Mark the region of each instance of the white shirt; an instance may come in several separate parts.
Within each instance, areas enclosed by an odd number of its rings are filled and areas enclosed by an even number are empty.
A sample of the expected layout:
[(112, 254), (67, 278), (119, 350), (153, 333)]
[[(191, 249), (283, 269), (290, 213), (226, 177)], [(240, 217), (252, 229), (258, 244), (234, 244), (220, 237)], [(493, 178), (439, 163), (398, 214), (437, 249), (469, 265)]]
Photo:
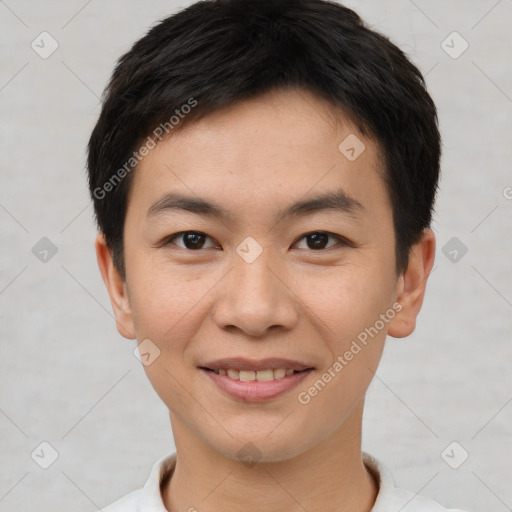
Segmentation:
[[(364, 464), (373, 475), (378, 483), (379, 489), (377, 497), (371, 512), (465, 512), (457, 509), (446, 509), (434, 500), (420, 496), (406, 490), (395, 487), (390, 471), (379, 461), (366, 452), (362, 452)], [(161, 483), (171, 477), (174, 470), (176, 459), (176, 453), (171, 453), (161, 458), (155, 463), (143, 488), (133, 491), (102, 510), (106, 512), (168, 512), (164, 505), (161, 494)]]

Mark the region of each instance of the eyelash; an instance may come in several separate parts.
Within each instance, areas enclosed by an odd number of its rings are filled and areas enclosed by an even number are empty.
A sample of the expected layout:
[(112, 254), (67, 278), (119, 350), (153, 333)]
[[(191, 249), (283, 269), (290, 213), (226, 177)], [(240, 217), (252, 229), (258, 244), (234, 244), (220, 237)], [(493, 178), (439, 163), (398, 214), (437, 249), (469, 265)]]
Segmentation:
[[(180, 249), (190, 252), (198, 252), (204, 249), (189, 249), (185, 247), (178, 246), (172, 242), (172, 240), (181, 236), (192, 233), (199, 235), (203, 235), (213, 240), (211, 237), (202, 232), (193, 230), (181, 231), (169, 236), (164, 239), (161, 245), (164, 246), (174, 245)], [(355, 247), (355, 244), (343, 237), (326, 231), (312, 231), (303, 235), (294, 242), (294, 245), (303, 239), (310, 235), (317, 234), (322, 234), (327, 236), (330, 238), (334, 238), (338, 240), (339, 248), (344, 247)], [(322, 252), (337, 247), (335, 246), (315, 250), (313, 249), (305, 249), (311, 252)]]

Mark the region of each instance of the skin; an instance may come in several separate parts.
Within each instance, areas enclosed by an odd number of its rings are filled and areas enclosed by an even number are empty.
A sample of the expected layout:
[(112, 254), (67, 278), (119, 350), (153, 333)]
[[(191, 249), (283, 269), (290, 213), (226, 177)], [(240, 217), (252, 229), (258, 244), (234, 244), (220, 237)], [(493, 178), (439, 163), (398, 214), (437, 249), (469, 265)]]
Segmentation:
[[(387, 334), (401, 338), (413, 333), (435, 254), (435, 236), (429, 228), (411, 251), (408, 269), (398, 277), (395, 272), (395, 240), (391, 204), (382, 176), (378, 147), (330, 104), (305, 90), (278, 90), (211, 114), (186, 126), (158, 144), (139, 165), (132, 183), (124, 229), (126, 275), (124, 280), (114, 266), (103, 236), (97, 236), (96, 249), (100, 269), (109, 293), (120, 334), (139, 343), (148, 338), (162, 351), (156, 360), (144, 368), (156, 392), (167, 405), (177, 452), (176, 472), (161, 491), (166, 508), (171, 511), (185, 511), (192, 507), (200, 511), (325, 511), (364, 512), (372, 509), (379, 488), (361, 459), (361, 424), (365, 394), (379, 363)], [(316, 369), (295, 389), (265, 403), (250, 404), (225, 396), (198, 367), (201, 363), (224, 357), (282, 357), (302, 361)], [(306, 406), (298, 402), (297, 393), (309, 389), (361, 333), (397, 302), (403, 308)], [(355, 216), (331, 209), (275, 223), (272, 215), (285, 206), (318, 193), (341, 188), (364, 206)], [(232, 213), (232, 220), (224, 221), (174, 209), (150, 218), (147, 210), (165, 193), (172, 190), (216, 202)], [(349, 161), (337, 147), (349, 134), (355, 134), (367, 147), (355, 161)], [(205, 233), (203, 249), (189, 249), (181, 236), (164, 245), (161, 241), (176, 233), (191, 230)], [(236, 253), (236, 247), (250, 235), (264, 251), (250, 264)], [(325, 248), (318, 249), (304, 236), (321, 230), (347, 239), (353, 244), (344, 246), (336, 237), (327, 239)], [(250, 442), (260, 451), (258, 464), (250, 466), (239, 460), (238, 451)]]

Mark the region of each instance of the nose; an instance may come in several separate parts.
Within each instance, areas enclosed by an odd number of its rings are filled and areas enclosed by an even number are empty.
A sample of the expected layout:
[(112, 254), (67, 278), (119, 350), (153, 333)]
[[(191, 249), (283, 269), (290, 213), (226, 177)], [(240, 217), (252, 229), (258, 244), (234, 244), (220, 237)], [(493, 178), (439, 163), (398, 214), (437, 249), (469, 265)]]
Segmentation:
[(292, 330), (299, 319), (297, 301), (294, 292), (286, 285), (286, 275), (281, 266), (270, 258), (270, 250), (264, 250), (256, 260), (249, 263), (242, 258), (236, 255), (233, 268), (222, 282), (223, 285), (214, 309), (213, 318), (219, 328), (231, 330), (239, 330), (252, 337), (264, 337), (272, 329)]

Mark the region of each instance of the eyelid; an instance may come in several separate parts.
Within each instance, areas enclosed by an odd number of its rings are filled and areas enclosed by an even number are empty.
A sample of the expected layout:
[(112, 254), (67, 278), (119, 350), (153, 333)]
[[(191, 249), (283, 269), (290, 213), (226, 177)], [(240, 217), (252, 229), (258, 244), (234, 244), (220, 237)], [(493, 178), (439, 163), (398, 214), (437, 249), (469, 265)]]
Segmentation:
[(322, 230), (314, 230), (306, 233), (300, 236), (293, 244), (294, 245), (307, 236), (313, 234), (322, 234), (326, 235), (331, 238), (334, 238), (338, 240), (338, 244), (332, 246), (325, 249), (314, 250), (310, 249), (298, 249), (301, 250), (305, 250), (311, 253), (319, 253), (326, 252), (332, 249), (343, 247), (349, 247), (354, 248), (358, 245), (346, 238), (342, 236), (328, 231)]
[[(324, 234), (330, 237), (338, 240), (338, 244), (324, 249), (312, 250), (314, 249), (298, 249), (301, 250), (305, 250), (308, 252), (317, 253), (326, 252), (331, 249), (335, 248), (339, 246), (344, 247), (351, 247), (353, 248), (357, 246), (355, 243), (340, 235), (328, 231), (320, 230), (312, 230), (314, 231), (309, 231), (303, 234), (294, 241), (292, 245), (296, 244), (301, 240), (312, 234)], [(180, 231), (165, 237), (159, 245), (163, 247), (170, 245), (170, 244), (175, 245), (171, 240), (187, 233), (193, 233), (202, 235), (218, 243), (214, 238), (201, 231), (193, 230), (187, 230), (183, 231)], [(175, 246), (188, 252), (199, 252), (204, 249), (193, 250), (178, 246)]]
[(174, 245), (178, 248), (190, 252), (199, 252), (204, 249), (191, 250), (184, 247), (178, 246), (171, 241), (172, 239), (179, 238), (182, 234), (192, 233), (200, 235), (204, 235), (205, 237), (210, 239), (216, 242), (214, 238), (210, 236), (203, 232), (191, 229), (192, 230), (186, 230), (175, 233), (165, 237), (157, 246), (165, 247), (169, 245)]

